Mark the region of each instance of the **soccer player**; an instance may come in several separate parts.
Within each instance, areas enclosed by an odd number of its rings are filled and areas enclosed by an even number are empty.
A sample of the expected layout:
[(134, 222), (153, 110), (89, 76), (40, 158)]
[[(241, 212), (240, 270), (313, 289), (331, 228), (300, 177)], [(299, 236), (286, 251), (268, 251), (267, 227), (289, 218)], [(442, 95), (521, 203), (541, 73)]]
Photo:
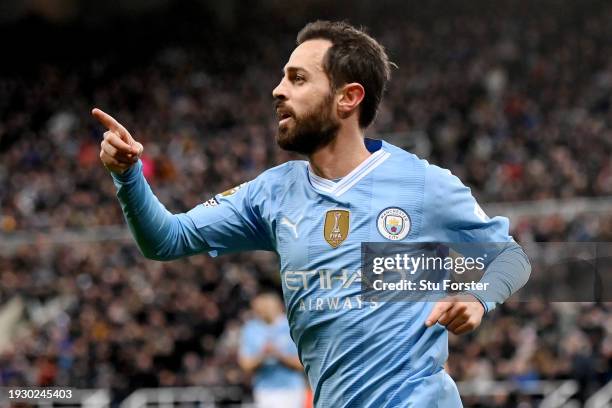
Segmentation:
[(284, 314), (282, 303), (276, 293), (261, 293), (251, 301), (251, 308), (254, 314), (254, 318), (246, 322), (241, 334), (239, 364), (247, 372), (253, 374), (253, 393), (257, 408), (303, 408), (306, 391), (303, 375), (303, 368), (298, 356), (296, 347), (290, 336), (290, 329)]
[[(448, 331), (461, 335), (478, 327), (484, 315), (525, 284), (531, 269), (523, 250), (508, 236), (509, 221), (502, 217), (488, 218), (459, 179), (450, 173), (384, 141), (364, 137), (364, 132), (374, 119), (390, 74), (390, 63), (383, 47), (366, 33), (345, 23), (319, 21), (306, 25), (297, 35), (297, 45), (283, 70), (282, 80), (272, 92), (278, 119), (277, 143), (284, 149), (305, 155), (308, 161), (291, 161), (266, 171), (253, 180), (214, 197), (183, 214), (172, 214), (157, 200), (143, 176), (140, 156), (143, 148), (119, 122), (97, 108), (91, 112), (106, 129), (99, 157), (112, 175), (125, 218), (142, 253), (150, 259), (165, 260), (207, 252), (212, 256), (247, 250), (269, 250), (279, 254), (283, 294), (292, 336), (313, 391), (315, 406), (341, 408), (462, 407), (456, 385), (443, 368), (448, 354)], [(367, 302), (361, 298), (360, 272), (361, 242), (507, 242), (505, 248), (487, 259), (487, 269), (481, 281), (491, 284), (486, 297), (471, 294), (449, 297), (437, 302)]]

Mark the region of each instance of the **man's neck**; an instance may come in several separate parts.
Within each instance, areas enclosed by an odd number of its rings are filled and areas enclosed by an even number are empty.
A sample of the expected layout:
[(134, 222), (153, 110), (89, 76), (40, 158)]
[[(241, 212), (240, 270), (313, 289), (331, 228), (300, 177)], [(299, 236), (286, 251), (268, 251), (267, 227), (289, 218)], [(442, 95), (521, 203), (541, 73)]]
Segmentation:
[(368, 158), (371, 154), (365, 146), (363, 132), (359, 128), (355, 129), (350, 129), (340, 130), (337, 136), (333, 142), (309, 156), (309, 162), (314, 173), (321, 177), (331, 180), (341, 178), (347, 175)]

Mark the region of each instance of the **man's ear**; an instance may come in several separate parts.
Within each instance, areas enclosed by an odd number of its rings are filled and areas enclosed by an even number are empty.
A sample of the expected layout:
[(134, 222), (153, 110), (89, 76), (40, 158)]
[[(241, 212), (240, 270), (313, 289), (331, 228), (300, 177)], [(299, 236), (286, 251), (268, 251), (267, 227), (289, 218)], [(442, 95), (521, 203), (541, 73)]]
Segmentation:
[(365, 95), (365, 91), (362, 85), (358, 83), (350, 83), (343, 86), (338, 92), (337, 112), (340, 118), (344, 119), (348, 117), (357, 110)]

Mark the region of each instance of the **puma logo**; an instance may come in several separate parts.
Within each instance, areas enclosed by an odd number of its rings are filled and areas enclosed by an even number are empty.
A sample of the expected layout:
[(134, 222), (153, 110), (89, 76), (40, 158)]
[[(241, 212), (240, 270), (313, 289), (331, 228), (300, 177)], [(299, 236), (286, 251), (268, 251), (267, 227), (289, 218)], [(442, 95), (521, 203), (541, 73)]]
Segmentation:
[(291, 222), (291, 220), (284, 216), (283, 217), (281, 221), (281, 225), (285, 225), (286, 226), (293, 231), (293, 234), (296, 239), (299, 238), (298, 231), (297, 233), (297, 229), (299, 222), (303, 219), (303, 215), (299, 217), (299, 218), (295, 223)]

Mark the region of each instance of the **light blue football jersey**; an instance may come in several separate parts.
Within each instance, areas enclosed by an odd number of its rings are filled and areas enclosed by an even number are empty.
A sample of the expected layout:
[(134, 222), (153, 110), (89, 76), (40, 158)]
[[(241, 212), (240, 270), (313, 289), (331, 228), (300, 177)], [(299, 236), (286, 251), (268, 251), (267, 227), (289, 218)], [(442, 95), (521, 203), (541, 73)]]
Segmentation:
[[(269, 324), (260, 319), (252, 319), (247, 321), (241, 331), (240, 354), (246, 357), (254, 358), (260, 355), (267, 344), (272, 344), (279, 351), (285, 355), (296, 357), (297, 350), (290, 336), (290, 329), (284, 316), (280, 316), (274, 323)], [(254, 371), (252, 383), (255, 390), (278, 389), (305, 389), (304, 378), (302, 373), (286, 366), (275, 358), (269, 357)]]
[(501, 217), (487, 218), (467, 188), (452, 174), (386, 142), (366, 138), (366, 146), (373, 155), (337, 183), (321, 178), (310, 171), (307, 161), (292, 161), (268, 170), (252, 181), (215, 197), (183, 214), (172, 215), (156, 199), (142, 175), (140, 162), (121, 176), (113, 175), (126, 220), (142, 252), (149, 258), (164, 260), (205, 252), (215, 256), (232, 252), (250, 250), (275, 251), (279, 256), (282, 287), (292, 337), (314, 392), (315, 406), (339, 408), (462, 407), (456, 385), (442, 368), (448, 356), (447, 331), (440, 323), (428, 328), (424, 324), (434, 302), (366, 302), (360, 297), (361, 242), (509, 242), (507, 249), (489, 259), (488, 269), (482, 280), (491, 283), (487, 299), (480, 299), (488, 312), (527, 282), (531, 267), (523, 251), (510, 237), (508, 219)]

